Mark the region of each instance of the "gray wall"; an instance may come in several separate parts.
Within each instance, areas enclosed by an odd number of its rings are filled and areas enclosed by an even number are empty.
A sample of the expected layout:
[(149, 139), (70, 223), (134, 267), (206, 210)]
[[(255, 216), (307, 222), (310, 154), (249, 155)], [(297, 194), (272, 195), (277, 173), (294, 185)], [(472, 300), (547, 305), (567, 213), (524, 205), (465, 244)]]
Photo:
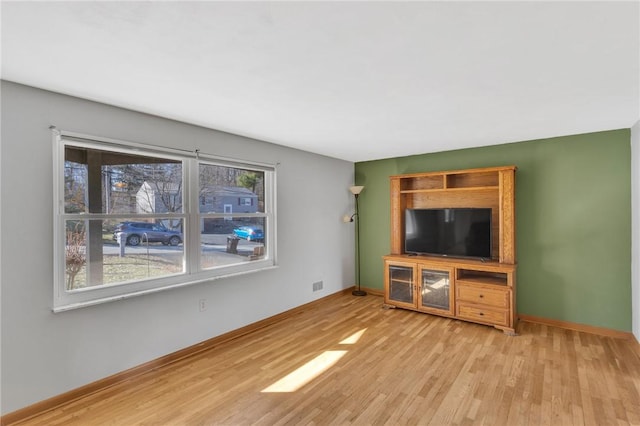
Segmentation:
[[(353, 285), (354, 281), (353, 227), (341, 222), (341, 217), (353, 210), (353, 198), (347, 189), (353, 182), (354, 164), (246, 138), (2, 81), (1, 186), (0, 234), (2, 349), (1, 369), (2, 413), (7, 413), (235, 329), (274, 315)], [(118, 139), (182, 149), (196, 149), (228, 157), (277, 164), (278, 269), (210, 282), (56, 314), (52, 314), (52, 140), (49, 125), (65, 130)], [(324, 289), (314, 294), (311, 283), (323, 279)], [(198, 299), (207, 299), (208, 309), (199, 313)]]
[(631, 129), (631, 149), (632, 157), (631, 164), (632, 182), (631, 186), (632, 194), (632, 321), (633, 333), (640, 342), (640, 120)]

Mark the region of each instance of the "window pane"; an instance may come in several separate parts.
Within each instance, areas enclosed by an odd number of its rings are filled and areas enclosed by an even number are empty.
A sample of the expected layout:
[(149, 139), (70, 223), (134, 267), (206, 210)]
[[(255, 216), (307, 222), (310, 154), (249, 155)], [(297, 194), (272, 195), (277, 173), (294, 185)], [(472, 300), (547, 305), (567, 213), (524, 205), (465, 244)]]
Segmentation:
[[(193, 284), (204, 280), (269, 268), (276, 264), (274, 228), (275, 199), (274, 194), (275, 169), (267, 165), (227, 161), (206, 155), (194, 157), (178, 150), (132, 145), (125, 141), (105, 141), (63, 136), (58, 139), (64, 158), (56, 167), (55, 197), (64, 207), (56, 210), (56, 223), (62, 224), (55, 234), (57, 273), (55, 278), (54, 311), (60, 311), (176, 286)], [(194, 241), (195, 233), (200, 232), (201, 241)], [(199, 258), (186, 258), (189, 253)], [(190, 192), (185, 193), (184, 184)]]
[(184, 272), (183, 227), (183, 219), (158, 218), (146, 221), (125, 219), (121, 220), (66, 220), (65, 269), (65, 290), (73, 290), (163, 277)]
[(201, 163), (199, 167), (199, 213), (253, 213), (265, 211), (264, 198), (265, 194), (264, 185), (264, 172)]
[(87, 148), (67, 146), (65, 152), (64, 184), (65, 188), (65, 213), (99, 213), (118, 214), (182, 212), (182, 161), (132, 154), (126, 154)]
[(229, 217), (231, 218), (201, 218), (201, 267), (205, 269), (241, 263), (265, 258), (265, 217), (247, 218)]

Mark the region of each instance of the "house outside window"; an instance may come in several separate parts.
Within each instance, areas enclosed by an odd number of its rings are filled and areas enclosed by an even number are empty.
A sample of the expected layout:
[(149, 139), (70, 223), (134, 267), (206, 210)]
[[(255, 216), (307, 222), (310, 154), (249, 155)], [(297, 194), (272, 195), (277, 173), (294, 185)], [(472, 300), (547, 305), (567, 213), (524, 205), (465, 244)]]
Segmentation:
[[(55, 206), (55, 273), (54, 310), (58, 311), (200, 282), (235, 274), (251, 272), (275, 266), (275, 170), (273, 166), (218, 158), (211, 156), (85, 136), (56, 131), (54, 156), (56, 163), (54, 180)], [(259, 240), (236, 241), (235, 230), (240, 227), (258, 230), (265, 236)], [(239, 199), (250, 201), (230, 210), (223, 208), (229, 201)]]

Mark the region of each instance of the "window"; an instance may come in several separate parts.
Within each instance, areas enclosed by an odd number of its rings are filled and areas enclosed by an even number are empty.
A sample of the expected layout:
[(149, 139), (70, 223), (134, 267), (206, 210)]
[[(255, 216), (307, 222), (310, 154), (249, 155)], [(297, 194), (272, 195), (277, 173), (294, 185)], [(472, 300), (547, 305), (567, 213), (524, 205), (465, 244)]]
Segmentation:
[(55, 274), (54, 311), (60, 311), (237, 274), (250, 272), (275, 266), (275, 170), (273, 166), (222, 159), (207, 155), (55, 132), (55, 233), (54, 238)]

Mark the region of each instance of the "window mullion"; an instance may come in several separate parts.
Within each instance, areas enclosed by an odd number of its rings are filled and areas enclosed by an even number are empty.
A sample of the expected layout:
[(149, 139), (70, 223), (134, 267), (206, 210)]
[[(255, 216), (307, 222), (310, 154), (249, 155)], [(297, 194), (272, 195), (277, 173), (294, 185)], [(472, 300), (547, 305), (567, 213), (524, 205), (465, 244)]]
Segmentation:
[(184, 191), (187, 198), (185, 205), (187, 216), (187, 225), (185, 230), (185, 234), (188, 242), (185, 246), (187, 267), (187, 272), (192, 274), (197, 273), (200, 269), (200, 254), (201, 238), (200, 234), (199, 199), (198, 164), (197, 159), (190, 159), (185, 162), (185, 180), (188, 184)]

